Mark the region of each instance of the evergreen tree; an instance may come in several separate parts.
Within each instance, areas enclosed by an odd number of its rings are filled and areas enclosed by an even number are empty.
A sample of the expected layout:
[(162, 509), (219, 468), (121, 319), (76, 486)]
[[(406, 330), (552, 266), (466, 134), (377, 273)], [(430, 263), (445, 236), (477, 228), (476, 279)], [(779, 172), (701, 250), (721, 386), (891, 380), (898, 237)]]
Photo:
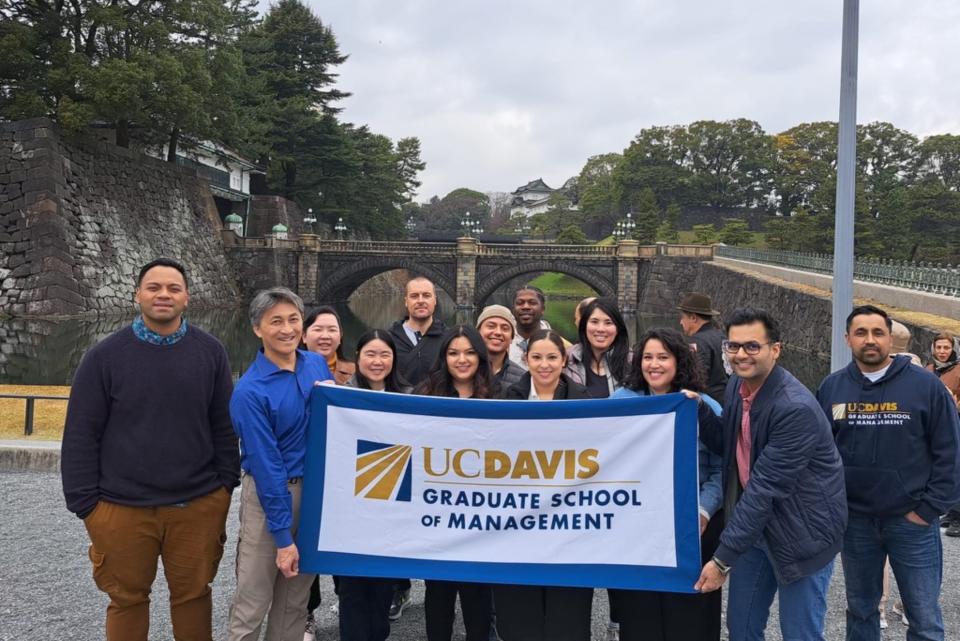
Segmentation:
[(642, 244), (653, 244), (657, 239), (657, 233), (660, 223), (660, 215), (656, 197), (652, 189), (648, 187), (642, 190), (637, 197), (634, 206), (634, 219), (636, 227), (633, 232), (633, 239), (638, 241)]

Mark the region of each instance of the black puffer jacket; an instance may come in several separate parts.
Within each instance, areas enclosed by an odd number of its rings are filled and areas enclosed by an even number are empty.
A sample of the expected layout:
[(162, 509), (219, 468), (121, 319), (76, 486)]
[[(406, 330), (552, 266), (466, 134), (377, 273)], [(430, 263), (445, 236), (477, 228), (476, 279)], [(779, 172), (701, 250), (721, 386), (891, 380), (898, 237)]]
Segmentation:
[(406, 319), (394, 323), (389, 330), (394, 340), (396, 347), (399, 371), (407, 382), (414, 387), (426, 378), (436, 363), (442, 341), (446, 328), (441, 320), (434, 317), (432, 324), (416, 346), (411, 341), (402, 326)]
[[(554, 400), (565, 400), (588, 399), (592, 398), (585, 387), (574, 382), (569, 379), (566, 374), (561, 374), (560, 382), (554, 395)], [(505, 400), (528, 400), (532, 384), (530, 372), (524, 372), (519, 381), (502, 392), (501, 398)]]

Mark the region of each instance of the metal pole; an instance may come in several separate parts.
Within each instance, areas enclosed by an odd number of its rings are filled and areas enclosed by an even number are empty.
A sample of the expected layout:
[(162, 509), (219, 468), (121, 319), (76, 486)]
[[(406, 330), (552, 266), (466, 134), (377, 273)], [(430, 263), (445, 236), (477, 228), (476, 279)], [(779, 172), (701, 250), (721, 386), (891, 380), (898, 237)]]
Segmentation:
[(846, 366), (850, 359), (850, 352), (845, 340), (845, 320), (853, 305), (854, 227), (857, 76), (859, 0), (844, 0), (843, 10), (840, 105), (838, 135), (837, 181), (835, 215), (835, 231), (832, 300), (831, 372)]

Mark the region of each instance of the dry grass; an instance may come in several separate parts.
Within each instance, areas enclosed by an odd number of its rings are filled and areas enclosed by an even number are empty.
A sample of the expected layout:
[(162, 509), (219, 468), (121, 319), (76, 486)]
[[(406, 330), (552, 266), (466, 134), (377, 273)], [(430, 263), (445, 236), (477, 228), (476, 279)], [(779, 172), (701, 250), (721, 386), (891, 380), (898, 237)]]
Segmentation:
[[(35, 400), (34, 430), (31, 437), (24, 436), (24, 417), (26, 401), (21, 399), (0, 399), (0, 439), (60, 440), (62, 438), (67, 402), (58, 400)], [(62, 386), (0, 385), (0, 394), (13, 394), (59, 396), (69, 396), (70, 387)]]

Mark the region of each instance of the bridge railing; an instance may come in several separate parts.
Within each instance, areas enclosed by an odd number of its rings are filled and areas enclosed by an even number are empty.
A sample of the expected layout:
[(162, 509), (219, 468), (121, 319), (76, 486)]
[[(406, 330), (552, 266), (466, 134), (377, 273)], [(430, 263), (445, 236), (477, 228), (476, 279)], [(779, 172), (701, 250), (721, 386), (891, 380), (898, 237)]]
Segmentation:
[(617, 255), (617, 246), (579, 245), (569, 245), (511, 244), (478, 244), (477, 255), (488, 256), (535, 256), (539, 255), (593, 257), (612, 257)]
[[(878, 283), (908, 289), (960, 298), (960, 266), (934, 264), (923, 262), (917, 263), (887, 259), (856, 259), (854, 269), (854, 278), (861, 281)], [(791, 252), (783, 250), (756, 249), (721, 245), (715, 248), (715, 256), (753, 262), (776, 265), (807, 271), (829, 274), (833, 273), (833, 256), (828, 254)]]
[(393, 254), (400, 253), (438, 255), (448, 255), (456, 252), (457, 247), (456, 243), (429, 243), (402, 241), (391, 241), (333, 240), (322, 240), (317, 242), (316, 246), (319, 251), (336, 253), (379, 252)]

